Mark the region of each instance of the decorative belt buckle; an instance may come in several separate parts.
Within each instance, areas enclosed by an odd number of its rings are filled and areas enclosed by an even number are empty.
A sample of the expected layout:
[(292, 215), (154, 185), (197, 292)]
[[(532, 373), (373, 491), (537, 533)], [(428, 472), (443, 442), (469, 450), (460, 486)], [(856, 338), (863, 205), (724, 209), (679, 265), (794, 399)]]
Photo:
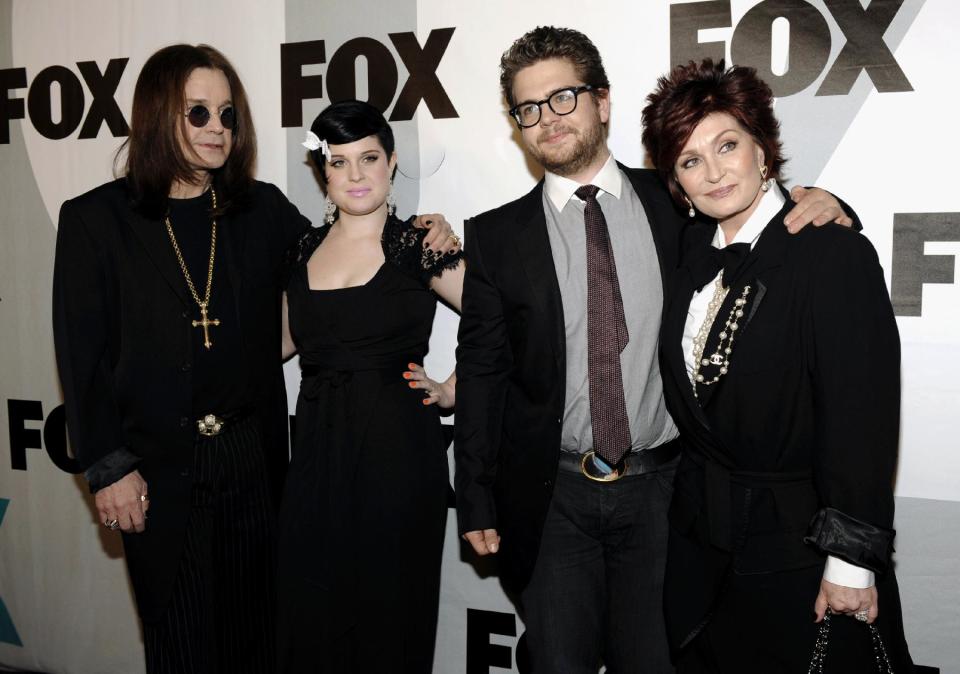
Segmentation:
[(603, 473), (598, 470), (594, 460), (595, 453), (593, 449), (581, 456), (580, 468), (583, 475), (592, 481), (603, 482), (612, 482), (620, 479), (623, 475), (623, 468), (613, 468), (611, 473)]
[(197, 419), (197, 429), (199, 434), (209, 437), (217, 436), (222, 431), (225, 421), (213, 414), (207, 414), (201, 419)]

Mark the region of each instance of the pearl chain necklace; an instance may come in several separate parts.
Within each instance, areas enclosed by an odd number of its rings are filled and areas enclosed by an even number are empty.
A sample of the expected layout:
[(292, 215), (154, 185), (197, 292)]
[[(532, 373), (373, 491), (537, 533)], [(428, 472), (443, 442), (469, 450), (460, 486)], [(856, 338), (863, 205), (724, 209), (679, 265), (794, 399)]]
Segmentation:
[[(706, 343), (714, 322), (730, 288), (722, 286), (722, 272), (715, 281), (713, 297), (709, 303), (706, 315), (697, 335), (693, 338), (693, 369), (691, 373), (691, 381), (695, 398), (698, 397), (697, 384), (708, 386), (714, 384), (728, 372), (735, 334), (739, 327), (738, 321), (743, 315), (743, 308), (751, 289), (749, 285), (744, 287), (740, 297), (736, 299), (726, 320), (723, 329), (718, 335), (719, 339), (715, 351), (707, 359), (703, 356)], [(719, 371), (710, 381), (700, 372), (701, 366), (719, 366)]]

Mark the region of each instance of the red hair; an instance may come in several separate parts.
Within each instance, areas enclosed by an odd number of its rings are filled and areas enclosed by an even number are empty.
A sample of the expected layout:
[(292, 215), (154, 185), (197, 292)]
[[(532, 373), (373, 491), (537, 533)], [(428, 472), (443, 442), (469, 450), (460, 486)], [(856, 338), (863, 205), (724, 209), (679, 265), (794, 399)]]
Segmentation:
[(648, 156), (660, 174), (675, 201), (682, 206), (686, 205), (683, 191), (676, 179), (674, 165), (684, 146), (700, 122), (711, 113), (728, 113), (746, 130), (763, 151), (769, 178), (779, 178), (785, 161), (779, 136), (779, 124), (773, 112), (773, 95), (769, 86), (757, 76), (755, 69), (737, 65), (726, 70), (723, 59), (715, 64), (711, 59), (705, 59), (700, 63), (691, 62), (676, 67), (667, 75), (659, 78), (657, 88), (647, 98), (647, 104), (642, 113), (643, 128), (642, 141)]

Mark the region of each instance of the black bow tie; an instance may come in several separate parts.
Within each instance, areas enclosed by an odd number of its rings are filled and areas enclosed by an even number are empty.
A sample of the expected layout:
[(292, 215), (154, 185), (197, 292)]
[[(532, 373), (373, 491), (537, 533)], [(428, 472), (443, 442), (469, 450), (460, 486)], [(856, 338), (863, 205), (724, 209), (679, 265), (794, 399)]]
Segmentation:
[(723, 269), (722, 284), (727, 288), (735, 279), (741, 267), (751, 251), (750, 243), (735, 243), (720, 249), (711, 246), (696, 263), (691, 266), (691, 273), (694, 284), (700, 291), (708, 283), (714, 279), (719, 271)]

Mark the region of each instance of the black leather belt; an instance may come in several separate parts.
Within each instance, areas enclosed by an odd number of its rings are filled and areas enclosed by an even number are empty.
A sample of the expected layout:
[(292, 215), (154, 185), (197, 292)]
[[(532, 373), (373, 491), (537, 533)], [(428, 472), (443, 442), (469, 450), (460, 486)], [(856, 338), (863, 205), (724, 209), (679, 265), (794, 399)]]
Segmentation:
[(583, 454), (560, 451), (559, 468), (564, 471), (581, 474), (594, 481), (603, 482), (613, 482), (623, 477), (643, 474), (657, 471), (678, 456), (680, 451), (680, 444), (677, 438), (656, 447), (627, 454), (624, 458), (622, 467), (607, 475), (601, 474), (591, 470), (593, 451)]

